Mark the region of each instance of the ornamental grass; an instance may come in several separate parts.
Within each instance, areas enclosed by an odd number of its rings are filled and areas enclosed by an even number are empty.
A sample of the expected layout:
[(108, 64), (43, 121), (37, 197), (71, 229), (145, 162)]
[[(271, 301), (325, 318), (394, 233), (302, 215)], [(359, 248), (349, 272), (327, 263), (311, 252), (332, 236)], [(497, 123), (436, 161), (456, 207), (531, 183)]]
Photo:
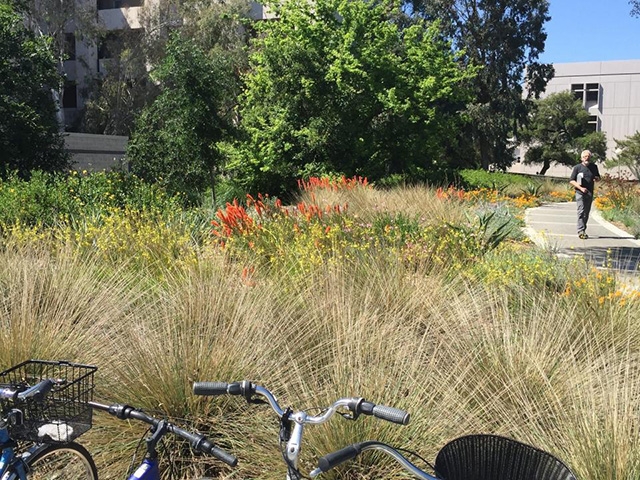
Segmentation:
[[(278, 421), (266, 406), (248, 405), (238, 397), (207, 399), (191, 395), (191, 382), (251, 380), (272, 390), (284, 406), (314, 409), (343, 396), (357, 396), (410, 411), (413, 421), (405, 428), (365, 416), (355, 423), (337, 417), (327, 424), (307, 428), (301, 468), (308, 473), (317, 457), (356, 441), (375, 439), (416, 451), (432, 462), (439, 448), (455, 437), (470, 433), (497, 433), (536, 445), (562, 458), (579, 477), (608, 480), (640, 477), (640, 368), (640, 297), (622, 289), (618, 277), (575, 260), (566, 262), (526, 242), (507, 226), (519, 226), (517, 204), (443, 197), (430, 187), (407, 187), (383, 191), (362, 182), (349, 182), (349, 188), (316, 187), (301, 191), (299, 203), (285, 207), (265, 197), (230, 205), (243, 227), (224, 231), (231, 217), (210, 216), (219, 225), (204, 225), (201, 215), (176, 214), (164, 230), (158, 218), (118, 213), (123, 223), (156, 230), (160, 240), (147, 242), (157, 253), (155, 260), (145, 261), (133, 245), (112, 256), (102, 254), (95, 241), (91, 249), (46, 228), (47, 240), (20, 243), (6, 231), (0, 257), (2, 368), (29, 358), (64, 359), (99, 365), (95, 394), (100, 401), (127, 403), (187, 424), (211, 436), (221, 446), (239, 457), (239, 466), (232, 470), (213, 460), (190, 454), (184, 445), (167, 442), (175, 478), (283, 478), (285, 471), (278, 445)], [(123, 478), (145, 428), (96, 413), (92, 430), (79, 439), (95, 456), (102, 479)], [(396, 464), (382, 456), (365, 455), (327, 477), (361, 479), (402, 476)], [(142, 249), (144, 238), (133, 233), (127, 237)], [(208, 232), (210, 241), (204, 241), (200, 227)]]

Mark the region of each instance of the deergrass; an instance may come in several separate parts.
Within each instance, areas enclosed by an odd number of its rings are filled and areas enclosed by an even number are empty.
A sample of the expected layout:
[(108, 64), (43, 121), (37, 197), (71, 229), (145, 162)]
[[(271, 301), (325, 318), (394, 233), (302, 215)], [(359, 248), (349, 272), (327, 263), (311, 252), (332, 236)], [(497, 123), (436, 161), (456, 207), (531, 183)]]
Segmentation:
[(95, 362), (104, 358), (102, 347), (106, 338), (105, 325), (121, 323), (135, 306), (139, 298), (133, 278), (125, 272), (92, 262), (90, 258), (63, 252), (55, 256), (46, 250), (34, 248), (4, 251), (0, 258), (1, 322), (0, 337), (4, 346), (0, 355), (2, 365), (7, 366), (29, 358), (57, 358)]
[(348, 190), (314, 190), (313, 194), (309, 192), (302, 192), (300, 196), (301, 200), (324, 205), (347, 204), (349, 213), (364, 221), (373, 221), (378, 215), (383, 214), (394, 216), (400, 213), (412, 218), (421, 220), (422, 223), (434, 224), (446, 221), (457, 223), (464, 221), (466, 210), (462, 204), (455, 202), (443, 202), (438, 200), (434, 189), (428, 186), (401, 186), (390, 190), (382, 190), (361, 187)]
[[(317, 457), (356, 441), (375, 439), (414, 450), (431, 461), (446, 441), (468, 433), (497, 433), (525, 441), (558, 455), (582, 478), (612, 480), (637, 478), (640, 471), (638, 442), (640, 401), (640, 298), (619, 293), (615, 278), (576, 262), (562, 262), (531, 247), (501, 247), (456, 261), (467, 239), (444, 230), (452, 238), (416, 260), (390, 240), (354, 252), (350, 258), (329, 249), (324, 262), (308, 263), (309, 250), (281, 250), (290, 262), (266, 263), (253, 250), (233, 251), (197, 242), (178, 269), (168, 261), (171, 242), (156, 241), (154, 247), (165, 260), (148, 265), (135, 260), (135, 247), (111, 258), (91, 248), (79, 252), (70, 242), (50, 251), (50, 243), (29, 242), (27, 248), (8, 241), (0, 252), (1, 338), (5, 344), (0, 361), (6, 367), (29, 358), (67, 359), (98, 365), (96, 396), (104, 403), (124, 403), (189, 423), (240, 458), (236, 470), (191, 454), (182, 444), (168, 443), (176, 461), (177, 478), (282, 478), (286, 471), (278, 446), (278, 422), (268, 406), (249, 405), (238, 397), (202, 398), (191, 394), (192, 381), (253, 381), (274, 391), (282, 405), (315, 413), (341, 396), (361, 396), (373, 402), (406, 409), (413, 415), (410, 425), (401, 427), (366, 416), (353, 423), (336, 417), (329, 424), (307, 427), (302, 462), (304, 472), (312, 468)], [(435, 226), (440, 222), (462, 222), (468, 212), (461, 201), (441, 199), (427, 188), (411, 187), (383, 193), (362, 187), (342, 191), (320, 190), (306, 201), (349, 203), (349, 211), (365, 223), (392, 211), (407, 222), (381, 226), (381, 234), (393, 235), (392, 226), (411, 232), (413, 218)], [(94, 429), (80, 439), (95, 455), (102, 479), (123, 478), (145, 427), (96, 413)], [(390, 459), (369, 453), (333, 473), (334, 478), (402, 477), (402, 473)]]

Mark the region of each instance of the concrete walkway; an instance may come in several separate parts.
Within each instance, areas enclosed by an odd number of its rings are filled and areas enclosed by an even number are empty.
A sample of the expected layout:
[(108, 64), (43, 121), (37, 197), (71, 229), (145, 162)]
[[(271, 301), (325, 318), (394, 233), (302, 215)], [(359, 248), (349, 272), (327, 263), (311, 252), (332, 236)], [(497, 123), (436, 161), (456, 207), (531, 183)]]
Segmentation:
[(634, 239), (632, 235), (620, 229), (603, 219), (597, 210), (592, 209), (587, 228), (588, 239), (584, 240), (579, 239), (576, 232), (577, 214), (576, 202), (547, 203), (539, 207), (527, 209), (525, 214), (526, 234), (537, 244), (545, 248), (550, 248), (561, 256), (582, 255), (598, 267), (615, 269), (626, 275), (636, 283), (640, 277), (640, 240)]

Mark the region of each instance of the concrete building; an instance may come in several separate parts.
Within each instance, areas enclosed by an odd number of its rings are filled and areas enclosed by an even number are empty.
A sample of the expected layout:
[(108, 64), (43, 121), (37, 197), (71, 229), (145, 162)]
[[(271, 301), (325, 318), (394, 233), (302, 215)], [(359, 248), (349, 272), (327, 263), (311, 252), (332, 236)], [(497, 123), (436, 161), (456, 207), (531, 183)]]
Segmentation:
[[(95, 9), (95, 15), (101, 28), (107, 31), (105, 42), (91, 43), (77, 41), (73, 30), (75, 26), (73, 21), (69, 23), (66, 35), (68, 60), (65, 61), (63, 68), (67, 77), (67, 81), (63, 94), (62, 103), (66, 126), (72, 125), (84, 106), (83, 90), (88, 79), (93, 78), (98, 74), (105, 72), (114, 53), (109, 51), (109, 42), (123, 35), (138, 35), (142, 33), (145, 8), (151, 9), (158, 4), (157, 0), (143, 0), (80, 0)], [(254, 19), (258, 20), (274, 18), (273, 13), (257, 2), (251, 2), (251, 9), (249, 15)]]
[[(577, 99), (581, 100), (584, 107), (590, 113), (590, 124), (594, 131), (603, 131), (607, 138), (607, 159), (615, 156), (616, 140), (624, 139), (640, 130), (640, 60), (618, 61), (554, 64), (555, 76), (546, 87), (545, 95), (565, 91), (572, 91)], [(553, 165), (546, 175), (553, 176), (569, 176), (571, 168)], [(525, 166), (517, 162), (510, 171), (525, 173), (535, 173), (536, 166)], [(621, 174), (623, 169), (608, 170), (600, 167), (605, 172)]]
[[(105, 43), (94, 43), (78, 41), (74, 32), (75, 22), (70, 22), (66, 34), (68, 59), (64, 63), (63, 69), (66, 75), (66, 85), (63, 93), (62, 104), (66, 126), (71, 125), (84, 106), (84, 99), (82, 93), (88, 79), (105, 70), (105, 64), (108, 60), (108, 53), (104, 47)], [(141, 28), (140, 16), (144, 0), (98, 0), (91, 3), (95, 9), (95, 16), (100, 26), (108, 32), (120, 32), (125, 30), (133, 32)]]

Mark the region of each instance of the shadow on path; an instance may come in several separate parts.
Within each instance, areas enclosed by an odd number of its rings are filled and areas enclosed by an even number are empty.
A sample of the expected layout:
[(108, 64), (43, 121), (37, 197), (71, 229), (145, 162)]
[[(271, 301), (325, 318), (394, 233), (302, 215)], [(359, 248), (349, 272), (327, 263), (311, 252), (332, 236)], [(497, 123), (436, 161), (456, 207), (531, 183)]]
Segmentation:
[(564, 248), (559, 252), (568, 255), (581, 255), (592, 263), (597, 267), (610, 268), (630, 272), (638, 272), (640, 264), (640, 247), (607, 247), (592, 246), (583, 248), (580, 247)]

